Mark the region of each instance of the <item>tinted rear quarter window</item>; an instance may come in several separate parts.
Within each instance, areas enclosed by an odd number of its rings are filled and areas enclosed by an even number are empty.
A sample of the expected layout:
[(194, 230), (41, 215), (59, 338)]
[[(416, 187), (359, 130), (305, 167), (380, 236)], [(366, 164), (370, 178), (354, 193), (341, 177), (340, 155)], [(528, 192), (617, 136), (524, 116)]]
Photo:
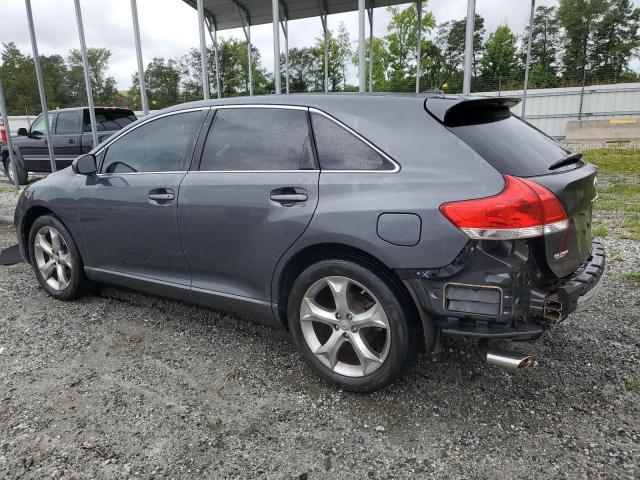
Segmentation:
[(335, 122), (322, 115), (314, 113), (311, 118), (321, 170), (361, 170), (373, 171), (395, 170), (395, 165), (362, 140)]
[[(524, 177), (543, 175), (551, 173), (549, 167), (555, 162), (571, 153), (545, 134), (521, 119), (512, 115), (507, 108), (492, 110), (478, 110), (471, 109), (456, 116), (454, 125), (450, 126), (450, 130), (479, 154), (500, 173)], [(565, 167), (569, 169), (576, 168), (576, 164)]]
[(230, 108), (217, 110), (212, 127), (208, 135), (199, 170), (208, 171), (247, 171), (315, 169), (308, 124), (307, 110), (268, 108)]

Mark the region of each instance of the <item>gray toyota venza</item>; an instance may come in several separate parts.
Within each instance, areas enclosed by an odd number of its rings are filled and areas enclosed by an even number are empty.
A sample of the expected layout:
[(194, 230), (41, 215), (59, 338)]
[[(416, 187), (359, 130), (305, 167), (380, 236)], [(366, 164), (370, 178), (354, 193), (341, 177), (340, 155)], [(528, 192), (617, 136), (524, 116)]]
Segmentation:
[(442, 334), (475, 337), (485, 361), (517, 369), (535, 363), (531, 356), (495, 347), (496, 340), (533, 340), (593, 300), (603, 281), (605, 258), (602, 242), (592, 237), (592, 205), (596, 197), (596, 168), (510, 112), (518, 99), (421, 95), (309, 95), (252, 97), (198, 102), (172, 107), (132, 123), (65, 169), (25, 188), (14, 215), (21, 250), (43, 288), (56, 299), (71, 300), (84, 292), (93, 282), (106, 282), (246, 316), (288, 330), (302, 355), (319, 376), (349, 391), (371, 391), (389, 384), (411, 366), (420, 350), (438, 350)]

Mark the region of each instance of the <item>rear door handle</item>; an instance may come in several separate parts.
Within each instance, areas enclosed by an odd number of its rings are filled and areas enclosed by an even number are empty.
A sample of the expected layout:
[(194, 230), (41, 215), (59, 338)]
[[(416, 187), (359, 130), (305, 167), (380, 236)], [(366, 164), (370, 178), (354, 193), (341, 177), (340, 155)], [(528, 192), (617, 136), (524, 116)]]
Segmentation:
[(74, 144), (76, 142), (72, 139), (68, 139), (68, 143), (70, 144)]
[(281, 203), (294, 203), (303, 202), (307, 201), (308, 197), (306, 194), (300, 193), (294, 194), (271, 194), (270, 199), (273, 201)]
[(156, 189), (150, 191), (148, 197), (151, 200), (158, 203), (165, 203), (175, 199), (175, 192), (171, 189), (160, 188)]

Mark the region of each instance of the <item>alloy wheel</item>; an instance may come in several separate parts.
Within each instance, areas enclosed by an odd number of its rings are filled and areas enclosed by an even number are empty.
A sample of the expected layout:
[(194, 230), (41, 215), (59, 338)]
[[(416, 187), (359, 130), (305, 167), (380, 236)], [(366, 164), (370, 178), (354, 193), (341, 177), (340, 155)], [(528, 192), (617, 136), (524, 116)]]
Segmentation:
[(359, 377), (371, 374), (382, 366), (389, 352), (391, 340), (391, 333), (386, 312), (378, 300), (366, 287), (352, 279), (342, 276), (329, 276), (318, 280), (308, 288), (302, 300), (300, 311), (301, 328), (306, 342), (312, 352), (321, 363), (338, 374), (351, 377)]
[(64, 238), (58, 230), (50, 226), (42, 226), (35, 235), (34, 244), (34, 254), (37, 266), (44, 280), (50, 288), (60, 291), (65, 290), (69, 285), (71, 281), (73, 264), (72, 263), (71, 254)]

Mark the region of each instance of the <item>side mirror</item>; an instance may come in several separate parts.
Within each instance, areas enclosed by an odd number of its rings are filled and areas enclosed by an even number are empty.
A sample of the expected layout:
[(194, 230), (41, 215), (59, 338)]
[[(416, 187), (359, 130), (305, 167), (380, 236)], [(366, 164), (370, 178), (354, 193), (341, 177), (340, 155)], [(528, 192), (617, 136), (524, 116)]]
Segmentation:
[(25, 128), (19, 128), (17, 134), (20, 136), (28, 136), (28, 130)]
[(72, 169), (75, 174), (90, 176), (97, 173), (96, 159), (93, 154), (85, 154), (78, 157), (73, 161), (72, 165)]

